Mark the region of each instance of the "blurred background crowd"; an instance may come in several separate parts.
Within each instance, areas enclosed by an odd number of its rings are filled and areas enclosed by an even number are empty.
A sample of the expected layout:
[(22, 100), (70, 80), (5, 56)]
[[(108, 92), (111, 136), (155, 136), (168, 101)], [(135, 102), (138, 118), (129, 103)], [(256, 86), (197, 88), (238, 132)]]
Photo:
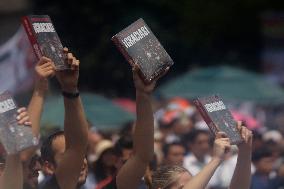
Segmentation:
[[(253, 185), (257, 188), (267, 183), (272, 188), (284, 188), (284, 107), (284, 76), (284, 3), (272, 0), (230, 1), (204, 1), (182, 0), (178, 1), (158, 0), (154, 1), (118, 0), (95, 1), (89, 0), (79, 1), (33, 0), (0, 0), (0, 92), (7, 90), (12, 91), (20, 105), (26, 105), (31, 95), (34, 67), (36, 60), (26, 35), (20, 23), (20, 17), (29, 14), (49, 14), (64, 45), (69, 47), (81, 61), (80, 90), (89, 124), (89, 147), (88, 153), (89, 175), (84, 188), (89, 189), (98, 188), (109, 180), (117, 171), (116, 158), (121, 155), (126, 161), (131, 154), (133, 146), (131, 137), (135, 118), (135, 94), (130, 67), (112, 43), (109, 38), (142, 16), (175, 62), (168, 75), (161, 80), (153, 97), (153, 108), (155, 112), (155, 156), (149, 168), (149, 172), (159, 165), (166, 164), (183, 164), (193, 175), (197, 174), (209, 160), (212, 147), (212, 137), (208, 128), (192, 103), (194, 98), (216, 94), (222, 96), (236, 120), (241, 120), (254, 134), (252, 164)], [(50, 133), (63, 127), (63, 102), (58, 91), (58, 87), (52, 80), (50, 93), (46, 100), (42, 120), (41, 132), (42, 139)], [(228, 187), (236, 161), (236, 150), (232, 151), (210, 181), (209, 188), (220, 189)], [(40, 168), (40, 159), (35, 158), (31, 166), (35, 174)], [(4, 152), (2, 148), (0, 156), (1, 166), (4, 161)], [(44, 180), (44, 170), (39, 175), (39, 184)], [(36, 173), (31, 179), (31, 186), (35, 183)]]

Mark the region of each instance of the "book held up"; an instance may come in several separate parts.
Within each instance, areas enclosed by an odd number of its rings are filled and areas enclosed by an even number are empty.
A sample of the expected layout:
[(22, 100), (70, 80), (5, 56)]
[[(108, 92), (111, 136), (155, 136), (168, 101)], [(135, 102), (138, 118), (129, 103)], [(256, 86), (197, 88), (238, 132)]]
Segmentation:
[(11, 95), (8, 91), (5, 92), (1, 94), (0, 95), (0, 138), (1, 142), (5, 149), (7, 154), (14, 154), (19, 152), (30, 147), (36, 146), (38, 142), (36, 138), (36, 137), (33, 136), (32, 129), (30, 126), (19, 126), (16, 118), (17, 116), (17, 110), (18, 108), (15, 101)]
[(22, 17), (22, 24), (24, 27), (36, 56), (39, 60), (42, 56), (44, 56), (51, 59), (54, 63), (55, 64), (56, 70), (62, 70), (69, 69), (69, 67), (66, 61), (65, 62), (66, 57), (64, 53), (63, 52), (63, 46), (52, 22), (49, 16), (47, 15), (28, 15), (30, 16), (26, 16)]
[(147, 25), (142, 18), (140, 18), (129, 26), (124, 29), (112, 37), (112, 40), (119, 50), (123, 55), (126, 59), (132, 66), (137, 63), (140, 69), (140, 73), (141, 73), (145, 83), (149, 83), (159, 76), (164, 72), (166, 68), (171, 66), (175, 63), (173, 61), (161, 44)]
[(216, 133), (220, 131), (225, 132), (230, 139), (231, 140), (231, 144), (238, 144), (242, 142), (243, 140), (237, 128), (237, 123), (234, 119), (230, 111), (229, 111), (224, 103), (221, 98), (217, 95), (201, 98), (194, 100), (194, 103), (204, 120), (212, 132), (216, 135)]

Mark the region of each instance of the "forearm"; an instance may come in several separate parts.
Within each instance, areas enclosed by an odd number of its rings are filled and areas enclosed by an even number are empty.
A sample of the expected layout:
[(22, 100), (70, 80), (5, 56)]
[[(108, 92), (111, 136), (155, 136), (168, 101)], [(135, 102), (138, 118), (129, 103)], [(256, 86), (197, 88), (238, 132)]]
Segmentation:
[(245, 189), (249, 189), (250, 185), (251, 177), (251, 151), (247, 150), (248, 151), (239, 151), (236, 167), (230, 184), (230, 189), (238, 189), (240, 188)]
[(23, 185), (23, 172), (22, 163), (20, 159), (20, 157), (17, 153), (17, 155), (8, 155), (6, 161), (6, 162), (1, 185), (2, 183), (1, 189), (22, 189)]
[(213, 158), (197, 175), (192, 178), (191, 179), (184, 187), (184, 189), (202, 189), (206, 188), (207, 185), (214, 173), (220, 164), (221, 162), (222, 161), (218, 158)]
[(83, 106), (80, 97), (73, 99), (71, 99), (64, 97), (65, 115), (64, 127), (64, 131), (66, 143), (66, 149), (75, 149), (81, 151), (83, 150), (83, 152), (86, 150), (87, 144), (88, 129), (87, 122), (85, 116)]
[(154, 123), (153, 112), (151, 102), (151, 95), (143, 92), (136, 91), (136, 106), (137, 118), (134, 135), (134, 139), (135, 153), (142, 161), (149, 162), (153, 158), (154, 148)]
[(43, 109), (44, 100), (45, 96), (45, 90), (43, 90), (37, 87), (35, 87), (33, 94), (28, 107), (28, 111), (30, 118), (31, 123), (32, 121), (32, 129), (35, 136), (37, 137), (39, 136), (40, 128), (40, 122)]

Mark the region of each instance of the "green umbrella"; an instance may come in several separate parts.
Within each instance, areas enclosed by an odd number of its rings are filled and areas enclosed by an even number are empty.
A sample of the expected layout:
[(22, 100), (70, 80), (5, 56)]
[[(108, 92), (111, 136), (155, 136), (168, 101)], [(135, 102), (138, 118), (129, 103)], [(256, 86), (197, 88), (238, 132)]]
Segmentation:
[[(135, 119), (133, 114), (127, 112), (107, 99), (101, 96), (90, 93), (81, 93), (81, 97), (83, 102), (85, 113), (87, 118), (93, 125), (99, 129), (104, 130), (118, 130), (124, 123)], [(60, 94), (55, 96), (51, 96), (46, 99), (44, 110), (41, 122), (42, 125), (46, 125), (59, 126), (63, 129), (64, 117), (64, 111), (63, 98)]]
[(160, 94), (166, 97), (172, 97), (179, 96), (188, 98), (192, 99), (198, 97), (204, 96), (208, 96), (214, 94), (220, 94), (224, 99), (236, 102), (251, 101), (256, 103), (265, 104), (276, 104), (284, 102), (284, 92), (281, 87), (275, 84), (269, 82), (262, 76), (258, 74), (246, 71), (239, 69), (226, 66), (216, 66), (202, 69), (198, 69), (187, 73), (170, 81), (164, 85), (158, 90)]

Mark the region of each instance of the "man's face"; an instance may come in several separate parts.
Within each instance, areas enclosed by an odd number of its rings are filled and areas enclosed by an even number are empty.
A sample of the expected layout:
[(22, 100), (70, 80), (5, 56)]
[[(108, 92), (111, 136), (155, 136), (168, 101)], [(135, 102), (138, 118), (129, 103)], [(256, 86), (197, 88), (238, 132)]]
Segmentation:
[(166, 163), (172, 165), (182, 165), (183, 163), (184, 156), (185, 154), (185, 150), (183, 146), (177, 145), (171, 145), (169, 148), (168, 155), (167, 153), (166, 159)]
[(199, 158), (204, 158), (207, 153), (208, 155), (210, 148), (210, 139), (209, 134), (201, 133), (199, 134), (198, 135), (195, 140), (191, 145), (191, 150), (196, 157)]
[[(56, 165), (59, 165), (62, 160), (63, 155), (65, 151), (65, 137), (62, 135), (54, 139), (52, 143), (52, 147), (55, 154), (54, 158)], [(88, 171), (87, 159), (85, 157), (81, 170), (80, 175), (78, 180), (78, 184), (79, 186), (85, 183), (87, 177)]]
[(273, 166), (274, 160), (272, 156), (270, 157), (264, 157), (262, 158), (257, 162), (255, 164), (257, 171), (258, 172), (264, 174), (268, 174), (273, 170)]

